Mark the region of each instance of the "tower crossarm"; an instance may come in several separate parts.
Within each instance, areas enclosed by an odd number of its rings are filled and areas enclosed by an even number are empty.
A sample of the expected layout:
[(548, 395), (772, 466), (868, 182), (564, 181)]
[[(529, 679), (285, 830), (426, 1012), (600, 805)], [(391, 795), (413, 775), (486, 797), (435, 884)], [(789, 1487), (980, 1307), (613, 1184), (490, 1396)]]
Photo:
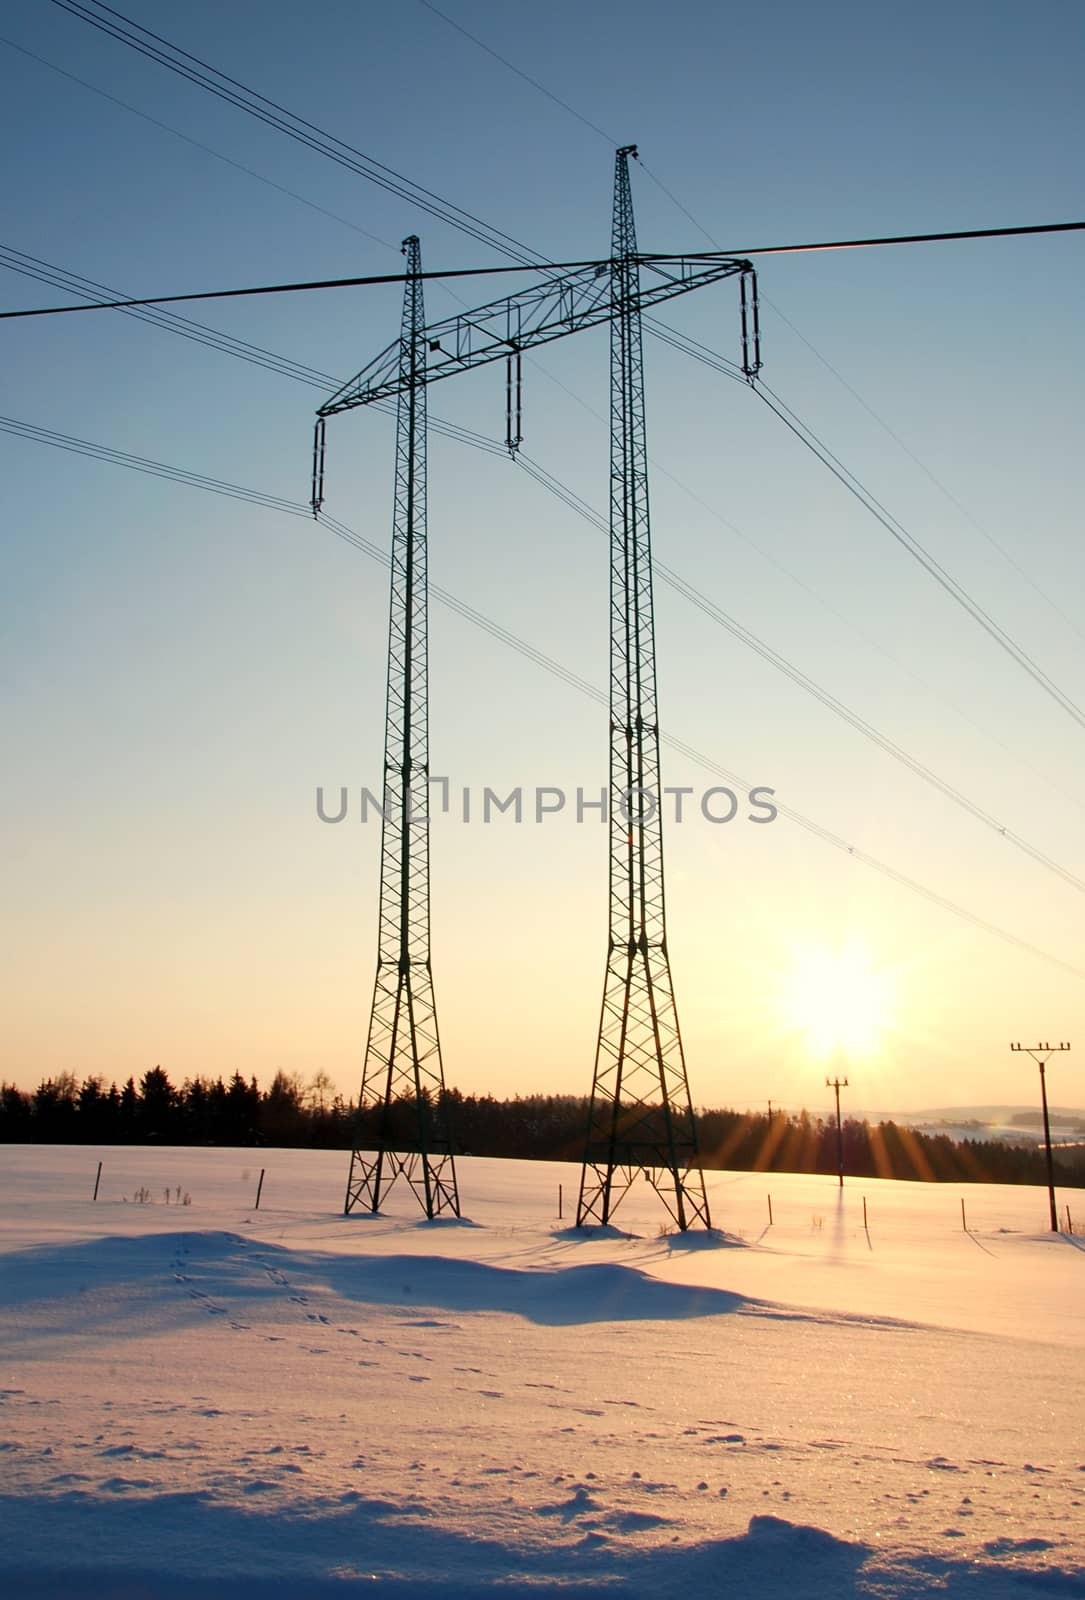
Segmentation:
[[(612, 263), (608, 258), (544, 280), (516, 293), (427, 326), (424, 335), (425, 383), (430, 383), (609, 321), (614, 317)], [(742, 259), (644, 255), (635, 258), (647, 276), (636, 297), (641, 311), (726, 278), (754, 272), (750, 262)], [(319, 420), (399, 394), (403, 384), (397, 340), (326, 401), (317, 412)]]

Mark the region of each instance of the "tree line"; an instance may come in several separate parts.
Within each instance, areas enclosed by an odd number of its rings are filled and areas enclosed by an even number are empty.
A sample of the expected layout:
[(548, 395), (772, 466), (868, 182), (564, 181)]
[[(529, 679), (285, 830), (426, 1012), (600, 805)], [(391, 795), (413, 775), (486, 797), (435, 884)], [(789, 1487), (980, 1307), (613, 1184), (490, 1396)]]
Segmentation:
[[(205, 1145), (342, 1148), (373, 1141), (377, 1113), (344, 1100), (323, 1072), (304, 1082), (297, 1074), (277, 1073), (266, 1091), (236, 1072), (229, 1080), (193, 1077), (176, 1087), (160, 1065), (118, 1087), (94, 1076), (79, 1082), (69, 1073), (45, 1080), (32, 1092), (0, 1084), (0, 1142)], [(849, 1175), (931, 1181), (1043, 1184), (1047, 1178), (1042, 1148), (921, 1132), (895, 1122), (847, 1119), (842, 1129), (844, 1169)], [(444, 1092), (444, 1109), (452, 1128), (457, 1153), (494, 1157), (580, 1161), (583, 1156), (588, 1103), (584, 1096), (530, 1095), (508, 1099), (465, 1094), (451, 1087)], [(838, 1169), (836, 1121), (807, 1113), (744, 1113), (724, 1108), (696, 1112), (699, 1149), (705, 1168), (832, 1174)], [(1055, 1151), (1055, 1178), (1060, 1186), (1085, 1186), (1085, 1146)], [(407, 1137), (419, 1114), (412, 1102), (396, 1106), (394, 1122)], [(428, 1122), (434, 1120), (434, 1107), (422, 1108)]]

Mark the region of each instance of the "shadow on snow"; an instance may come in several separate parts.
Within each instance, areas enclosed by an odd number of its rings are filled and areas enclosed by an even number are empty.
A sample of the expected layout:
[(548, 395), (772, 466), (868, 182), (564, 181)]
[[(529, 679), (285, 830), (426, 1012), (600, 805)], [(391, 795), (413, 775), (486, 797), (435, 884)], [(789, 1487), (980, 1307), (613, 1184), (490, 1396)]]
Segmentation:
[[(26, 1600), (348, 1600), (352, 1594), (377, 1592), (412, 1600), (499, 1598), (509, 1600), (600, 1593), (618, 1597), (756, 1594), (760, 1600), (783, 1600), (799, 1593), (807, 1600), (869, 1600), (878, 1595), (903, 1600), (936, 1594), (943, 1600), (1037, 1600), (1037, 1596), (1085, 1597), (1085, 1576), (1053, 1567), (1022, 1567), (1021, 1557), (1049, 1548), (1044, 1541), (994, 1540), (980, 1560), (957, 1560), (927, 1553), (891, 1552), (839, 1539), (819, 1529), (757, 1515), (742, 1535), (694, 1545), (638, 1546), (597, 1531), (601, 1525), (589, 1497), (571, 1529), (574, 1541), (519, 1545), (442, 1528), (411, 1515), (411, 1509), (349, 1493), (323, 1503), (320, 1514), (280, 1511), (273, 1516), (223, 1505), (198, 1494), (157, 1496), (124, 1502), (87, 1494), (0, 1499), (0, 1523), (18, 1522), (22, 1550), (70, 1551), (70, 1567), (0, 1566), (6, 1592)], [(114, 1565), (116, 1554), (132, 1547), (156, 1549), (156, 1568)]]
[(230, 1233), (213, 1231), (111, 1237), (15, 1252), (0, 1263), (0, 1295), (10, 1310), (21, 1304), (71, 1299), (76, 1328), (83, 1334), (113, 1327), (119, 1317), (138, 1316), (144, 1331), (181, 1324), (216, 1308), (237, 1315), (255, 1315), (261, 1305), (280, 1299), (286, 1287), (333, 1294), (355, 1304), (511, 1314), (540, 1325), (556, 1326), (625, 1321), (667, 1321), (740, 1314), (780, 1320), (903, 1328), (913, 1325), (899, 1320), (799, 1310), (719, 1288), (663, 1282), (631, 1264), (599, 1263), (520, 1269), (428, 1254), (340, 1254), (290, 1249)]

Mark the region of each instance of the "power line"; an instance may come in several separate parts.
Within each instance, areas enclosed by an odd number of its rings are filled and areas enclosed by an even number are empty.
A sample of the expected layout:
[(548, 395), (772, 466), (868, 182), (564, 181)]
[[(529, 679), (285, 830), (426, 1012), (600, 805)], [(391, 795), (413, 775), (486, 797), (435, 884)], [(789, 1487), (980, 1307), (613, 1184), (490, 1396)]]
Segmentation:
[(518, 67), (481, 39), (428, 0), (419, 0), (420, 4), (505, 67), (522, 80), (526, 82), (614, 148), (619, 142), (525, 71)]
[[(804, 690), (947, 797), (1080, 891), (1085, 892), (1084, 882), (1003, 825), (857, 715), (737, 621), (728, 616), (676, 572), (657, 560), (655, 566), (663, 581)], [(134, 309), (124, 312), (170, 331), (320, 388), (337, 383), (330, 374), (321, 373), (169, 312)], [(0, 265), (70, 288), (74, 294), (102, 290), (105, 286), (0, 244)], [(602, 532), (608, 531), (604, 519), (568, 487), (539, 464), (521, 454), (521, 465), (535, 481)], [(433, 419), (435, 430), (459, 441), (495, 454), (504, 454), (500, 443), (441, 419)], [(53, 442), (64, 448), (86, 453), (85, 443), (37, 429), (42, 442)], [(8, 432), (16, 426), (14, 419), (3, 419)], [(151, 470), (146, 463), (139, 470)], [(394, 410), (390, 404), (381, 409)]]
[[(1085, 891), (1085, 883), (995, 819), (900, 748), (720, 609), (671, 569), (659, 562), (655, 563), (662, 579), (724, 628), (861, 733), (961, 807), (1079, 890)], [(324, 388), (337, 382), (330, 374), (324, 374), (170, 312), (135, 308), (123, 313), (309, 384)], [(68, 288), (74, 293), (115, 292), (94, 281), (0, 244), (0, 265)], [(522, 465), (532, 478), (603, 532), (607, 524), (588, 504), (540, 465), (523, 456)], [(434, 418), (435, 431), (494, 454), (503, 454), (501, 444), (465, 428)], [(713, 355), (702, 346), (664, 328), (662, 332), (667, 342), (696, 356)], [(730, 375), (741, 375), (720, 357), (712, 360)], [(61, 448), (77, 448), (71, 441)], [(392, 411), (390, 403), (380, 409)]]
[(934, 580), (1072, 719), (1085, 729), (1085, 713), (1049, 676), (1032, 658), (968, 593), (904, 526), (850, 472), (801, 419), (768, 386), (758, 383), (751, 386), (765, 404), (918, 563)]
[[(802, 245), (743, 247), (731, 251), (642, 253), (638, 259), (643, 265), (665, 264), (679, 260), (707, 263), (767, 254), (827, 251), (955, 239), (980, 239), (1085, 230), (1085, 221), (860, 240), (834, 241)], [(148, 295), (129, 300), (113, 300), (77, 306), (31, 308), (0, 312), (1, 319), (25, 318), (201, 300), (234, 298), (405, 283), (404, 273), (366, 275), (164, 295)], [(420, 281), (441, 281), (460, 278), (501, 275), (527, 270), (548, 272), (569, 271), (608, 262), (592, 258), (565, 262), (530, 260), (507, 266), (428, 270), (416, 275)], [(67, 0), (51, 0), (53, 4), (64, 5)]]
[[(661, 578), (731, 634), (863, 734), (957, 804), (1078, 889), (1085, 891), (1085, 883), (999, 822), (888, 739), (754, 635), (708, 600), (675, 572), (658, 562)], [(122, 313), (225, 352), (318, 387), (333, 386), (336, 379), (290, 360), (164, 310), (129, 309)], [(7, 246), (0, 245), (0, 265), (83, 294), (93, 291), (115, 292), (100, 284)], [(534, 480), (601, 531), (608, 531), (602, 517), (538, 463), (523, 457), (522, 464)], [(435, 430), (493, 454), (502, 454), (498, 441), (434, 418)], [(681, 349), (694, 343), (677, 335), (666, 340)], [(78, 448), (70, 442), (60, 448)]]
[[(274, 371), (325, 391), (339, 381), (330, 375), (195, 321), (153, 306), (118, 304), (117, 309), (123, 314), (151, 324), (184, 338), (227, 353), (252, 364)], [(0, 244), (0, 266), (17, 273), (91, 299), (102, 294), (119, 297), (119, 291), (6, 245)]]
[(1071, 616), (1030, 576), (1005, 547), (975, 517), (969, 509), (910, 447), (881, 415), (806, 336), (772, 299), (761, 290), (759, 296), (761, 306), (769, 306), (775, 313), (923, 474), (1033, 591), (1082, 639), (1085, 634)]
[[(1005, 825), (874, 726), (719, 607), (672, 568), (655, 557), (652, 570), (668, 586), (860, 734), (966, 812), (1080, 892), (1085, 894), (1085, 881)], [(517, 459), (523, 470), (604, 535), (609, 531), (605, 518), (537, 463), (520, 451)]]
[[(117, 22), (104, 22), (102, 18), (95, 19), (86, 6), (69, 3), (69, 0), (55, 0), (63, 8), (77, 15), (108, 32), (113, 36), (131, 45), (152, 58), (180, 72), (194, 82), (199, 82), (200, 86), (207, 88), (216, 93), (222, 92), (214, 84), (204, 77), (202, 73), (210, 73), (230, 84), (243, 95), (252, 96), (265, 106), (269, 106), (275, 111), (287, 117), (292, 117), (293, 115), (274, 102), (268, 101), (264, 96), (255, 96), (253, 91), (249, 90), (237, 80), (229, 78), (204, 62), (186, 52), (181, 51), (177, 53), (185, 57), (188, 62), (193, 63), (203, 71), (194, 74), (175, 60), (167, 58), (157, 47), (159, 45), (163, 46), (166, 52), (175, 51), (176, 47), (169, 44), (159, 36), (121, 16), (120, 12), (115, 12), (108, 6), (99, 6), (100, 10), (108, 13), (110, 17), (117, 19)], [(885, 244), (890, 243), (917, 242), (922, 239), (932, 240), (936, 238), (965, 237), (1002, 236), (1014, 232), (1027, 230), (1001, 229), (997, 230), (971, 230), (966, 233), (929, 235), (896, 236), (892, 238), (886, 238), (875, 240), (851, 241), (841, 242), (841, 247), (856, 247), (863, 245), (881, 243)], [(445, 20), (465, 34), (475, 43), (502, 62), (508, 68), (523, 77), (542, 93), (546, 95), (582, 121), (588, 122), (569, 106), (551, 93), (535, 80), (522, 72), (479, 40), (448, 18), (435, 7), (429, 5), (429, 9), (433, 10)], [(661, 325), (658, 331), (665, 340), (677, 348), (687, 348), (689, 354), (689, 347), (694, 341), (687, 341), (684, 336), (679, 335)], [(123, 28), (118, 28), (118, 23), (130, 28), (136, 28), (147, 37), (156, 41), (156, 46), (148, 49), (144, 43), (137, 40), (134, 36), (124, 33)], [(1026, 231), (1057, 231), (1063, 228), (1070, 228), (1082, 226), (1078, 224), (1055, 224), (1053, 225), (1042, 225), (1038, 228)], [(649, 173), (652, 178), (685, 213), (693, 222), (692, 214), (688, 212), (655, 176)], [(229, 294), (236, 293), (271, 292), (270, 288), (265, 290), (221, 291), (214, 292), (214, 297), (224, 297)], [(785, 247), (767, 247), (775, 252), (786, 250), (818, 248), (824, 248), (828, 246), (787, 246)], [(332, 286), (331, 283), (319, 285), (304, 285), (278, 286), (282, 292), (292, 289), (309, 288)], [(126, 303), (112, 302), (112, 307), (116, 309), (131, 309), (134, 303), (130, 302)], [(247, 103), (240, 107), (258, 115), (262, 115), (256, 107)], [(481, 219), (473, 218), (471, 220), (491, 233), (495, 230), (489, 230), (487, 225), (481, 223)], [(467, 269), (473, 273), (504, 270), (502, 269)], [(314, 125), (305, 123), (303, 119), (297, 119), (307, 127), (319, 134), (320, 130), (315, 129)], [(601, 129), (596, 128), (593, 124), (587, 123), (593, 130), (605, 138), (606, 136)], [(229, 95), (228, 98), (235, 104), (241, 104), (236, 95)], [(398, 180), (409, 184), (411, 180), (404, 180), (400, 174), (391, 174)], [(419, 190), (419, 192), (428, 196), (432, 199), (438, 199), (429, 191)], [(730, 367), (730, 363), (724, 363), (720, 360), (721, 369), (726, 370)], [(170, 302), (183, 298), (197, 298), (196, 296), (190, 297), (181, 297), (169, 297)], [(983, 814), (985, 819), (990, 821), (991, 825), (998, 827), (998, 824), (994, 823), (993, 819), (986, 819), (986, 814)], [(296, 137), (296, 130), (284, 128), (283, 131), (292, 132)], [(390, 275), (380, 281), (394, 281)], [(87, 307), (84, 309), (97, 309), (104, 308), (104, 306)], [(422, 0), (422, 4), (429, 4), (429, 0)], [(471, 214), (460, 212), (461, 217)], [(392, 169), (383, 169), (386, 173), (390, 173)], [(273, 125), (280, 126), (278, 122), (273, 121)], [(57, 308), (60, 309), (69, 310), (77, 308)], [(510, 238), (506, 235), (501, 235), (506, 240)], [(425, 276), (439, 276), (436, 274), (428, 274)], [(461, 208), (451, 208), (457, 212)], [(373, 176), (370, 172), (366, 174), (366, 176)], [(1031, 667), (1035, 667), (1035, 663), (1030, 663)], [(353, 152), (360, 157), (360, 152)], [(261, 120), (269, 120), (266, 116)], [(922, 556), (927, 556), (925, 551)], [(442, 206), (445, 202), (439, 202)], [(929, 564), (927, 570), (931, 570)], [(730, 375), (737, 375), (732, 372)], [(821, 459), (826, 459), (823, 455)]]
[[(519, 241), (357, 149), (132, 20), (98, 0), (52, 0), (55, 5), (250, 115), (505, 255), (534, 270), (568, 270), (591, 262), (549, 263)], [(883, 238), (760, 247), (748, 250), (694, 255), (688, 259), (711, 260), (727, 255), (774, 254), (944, 240), (995, 237), (1085, 229), (1085, 221), (1006, 228), (891, 236)], [(402, 273), (211, 291), (187, 295), (149, 296), (122, 305), (166, 304), (198, 299), (313, 291), (405, 281)], [(0, 318), (63, 314), (79, 310), (122, 309), (120, 301), (74, 307), (52, 307), (0, 313)], [(508, 272), (513, 267), (423, 273), (418, 276), (430, 280)], [(642, 257), (644, 261), (674, 259), (662, 255)]]
[[(325, 392), (340, 385), (344, 379), (308, 367), (294, 360), (170, 312), (123, 307), (121, 312), (181, 337), (238, 358)], [(77, 294), (102, 291), (104, 286), (0, 243), (0, 266), (25, 275), (55, 284)], [(504, 444), (458, 424), (431, 414), (428, 422), (431, 430), (457, 441), (502, 457), (506, 454)], [(379, 402), (373, 408), (390, 415), (396, 414), (394, 402)]]
[(531, 263), (525, 247), (465, 209), (455, 205), (286, 108), (98, 0), (53, 0), (54, 4), (93, 27), (320, 154), (506, 255)]
[(146, 458), (5, 416), (0, 416), (0, 430), (28, 441), (47, 445), (148, 475), (292, 514), (297, 504), (287, 499), (244, 487), (155, 460)]
[[(152, 295), (131, 299), (115, 299), (74, 306), (49, 307), (0, 312), (1, 319), (34, 317), (169, 304), (214, 299), (228, 299), (276, 294), (295, 293), (405, 283), (404, 273), (388, 273), (216, 290), (163, 295)], [(597, 265), (596, 259), (559, 263), (525, 263), (512, 266), (424, 271), (416, 275), (418, 280), (431, 281), (521, 273), (527, 270), (550, 272), (558, 270), (570, 270)], [(670, 260), (674, 257), (656, 257), (655, 260)]]
[(1064, 222), (966, 230), (938, 231), (918, 234), (881, 236), (865, 238), (757, 247), (733, 252), (740, 255), (770, 255), (817, 252), (942, 242), (962, 241), (1080, 231), (1085, 229), (1085, 221)]
[[(781, 253), (785, 251), (834, 248), (855, 248), (869, 245), (929, 241), (938, 239), (969, 238), (1004, 236), (1017, 233), (1027, 233), (1057, 231), (1063, 231), (1067, 229), (1080, 229), (1084, 224), (1074, 223), (1072, 224), (1054, 224), (1022, 229), (972, 230), (965, 232), (902, 236), (872, 240), (840, 241), (833, 245), (824, 244), (818, 245), (765, 247), (775, 253)], [(64, 0), (56, 0), (62, 7), (78, 15), (83, 15), (85, 20), (93, 21), (84, 8), (64, 3)], [(212, 296), (216, 298), (235, 293), (274, 292), (272, 289), (265, 290), (221, 291)], [(280, 289), (298, 289), (322, 287), (332, 287), (331, 283), (316, 285), (275, 286)], [(471, 273), (443, 274), (433, 274), (432, 276), (472, 275), (488, 269), (473, 269)], [(185, 299), (204, 298), (209, 296), (187, 296), (165, 297), (170, 301)], [(87, 307), (84, 309), (103, 309), (106, 307)], [(379, 281), (397, 281), (390, 277)], [(55, 308), (62, 311), (78, 308)], [(112, 308), (123, 309), (119, 304)], [(100, 26), (100, 22), (94, 22), (94, 26)], [(347, 286), (347, 281), (343, 280), (343, 286)], [(146, 304), (146, 302), (137, 302), (134, 304)], [(108, 11), (110, 8), (105, 7), (101, 8)], [(140, 30), (147, 34), (149, 30)], [(119, 17), (119, 13), (112, 14)], [(120, 36), (114, 33), (115, 37)], [(148, 53), (145, 49), (143, 53)], [(170, 65), (174, 63), (164, 63)]]
[[(164, 479), (309, 520), (312, 516), (311, 506), (107, 447), (8, 418), (0, 418), (0, 430)], [(968, 910), (856, 846), (785, 803), (774, 801), (780, 814), (809, 833), (959, 919), (1084, 981), (1085, 970), (1071, 964)], [(431, 592), (448, 608), (604, 708), (610, 703), (606, 692), (439, 586), (430, 585)], [(661, 731), (661, 740), (698, 766), (748, 791), (752, 783), (676, 736)], [(342, 522), (321, 512), (316, 519), (335, 535), (387, 567), (390, 559), (385, 551)]]
[[(993, 743), (1013, 761), (1050, 785), (1051, 778), (1023, 758), (1017, 750), (979, 723), (959, 705), (886, 648), (883, 642), (865, 631), (748, 534), (727, 519), (716, 508), (653, 457), (648, 457), (652, 470), (670, 480), (689, 498), (810, 598), (823, 607), (867, 646), (874, 650), (945, 706), (983, 738)], [(675, 346), (730, 377), (734, 375), (725, 359), (676, 333)], [(579, 395), (537, 363), (532, 362), (539, 371), (605, 427), (606, 419)], [(564, 484), (560, 486), (570, 497), (565, 503), (599, 528), (606, 526), (599, 514)], [(540, 475), (538, 481), (559, 497), (559, 481), (536, 462), (531, 464)], [(1059, 788), (1064, 798), (1081, 809), (1082, 801)]]
[[(901, 523), (770, 386), (759, 379), (748, 386), (785, 425), (915, 560), (1054, 701), (1080, 726), (1085, 729), (1085, 713), (1036, 662)], [(714, 351), (686, 335), (675, 334), (664, 341), (725, 376), (735, 377), (733, 365)]]
[[(121, 312), (169, 331), (316, 387), (336, 387), (341, 380), (167, 311), (136, 308)], [(734, 619), (728, 617), (671, 570), (656, 563), (664, 579), (744, 643), (815, 696), (890, 753), (897, 751), (883, 736), (857, 718), (798, 669), (785, 662)], [(0, 265), (80, 293), (117, 292), (91, 280), (0, 244)], [(1078, 879), (982, 811), (938, 777), (900, 751), (898, 758), (937, 788), (1044, 865), (1077, 887), (1085, 888)], [(591, 507), (546, 469), (524, 457), (521, 463), (533, 478), (558, 499), (604, 532), (607, 524)], [(434, 416), (430, 420), (433, 431), (489, 453), (503, 455), (503, 447), (495, 440)], [(688, 338), (659, 323), (660, 337), (675, 347), (700, 359), (711, 354), (713, 366), (741, 380), (741, 371)], [(379, 405), (381, 410), (394, 415), (391, 402)]]
[(5, 36), (0, 35), (0, 42), (81, 87), (223, 163), (313, 210), (349, 228), (360, 235), (390, 250), (398, 250), (399, 245), (386, 240), (337, 213), (317, 203), (235, 159), (163, 121)]
[[(770, 305), (799, 338), (863, 407), (898, 446), (1017, 573), (1081, 638), (1085, 636), (1065, 611), (1042, 590), (996, 539), (982, 527), (962, 504), (853, 387), (762, 291), (761, 302)], [(565, 101), (427, 0), (418, 1), (480, 48), (592, 131), (606, 138), (602, 130)], [(642, 158), (638, 158), (640, 167), (672, 204), (714, 247), (719, 248), (718, 242), (677, 196), (647, 165)], [(653, 318), (645, 318), (646, 323), (660, 340), (700, 359), (706, 348)], [(742, 370), (718, 356), (718, 369), (744, 382)]]

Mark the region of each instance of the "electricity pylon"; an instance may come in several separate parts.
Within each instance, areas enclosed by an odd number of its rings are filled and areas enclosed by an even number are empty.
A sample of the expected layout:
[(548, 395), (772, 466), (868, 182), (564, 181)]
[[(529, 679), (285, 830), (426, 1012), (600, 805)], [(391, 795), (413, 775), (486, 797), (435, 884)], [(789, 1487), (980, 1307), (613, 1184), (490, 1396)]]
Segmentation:
[(358, 1121), (343, 1210), (379, 1211), (381, 1200), (401, 1173), (406, 1178), (430, 1220), (449, 1211), (459, 1217), (459, 1199), (448, 1119), (430, 953), (426, 466), (425, 325), (419, 239), (413, 235), (404, 242), (407, 270), (399, 347), (400, 388), (398, 392), (377, 968), (359, 1104)]
[[(577, 1225), (607, 1221), (638, 1170), (646, 1172), (680, 1229), (709, 1220), (670, 975), (664, 922), (659, 769), (640, 312), (735, 274), (740, 278), (742, 362), (734, 371), (751, 382), (761, 365), (755, 273), (749, 261), (711, 252), (688, 256), (637, 253), (625, 147), (617, 153), (612, 255), (563, 272), (540, 265), (541, 279), (523, 290), (423, 327), (418, 240), (407, 240), (408, 274), (401, 336), (318, 408), (314, 446), (313, 509), (318, 516), (323, 503), (326, 419), (342, 412), (397, 397), (398, 428), (379, 961), (360, 1110), (375, 1127), (376, 1155), (353, 1150), (346, 1206), (378, 1208), (382, 1187), (405, 1171), (431, 1216), (459, 1207), (450, 1145), (440, 1113), (443, 1079), (429, 962), (428, 832), (426, 828), (425, 539), (425, 385), (500, 359), (506, 361), (506, 445), (513, 455), (521, 444), (521, 355), (532, 348), (608, 322), (612, 329), (611, 488), (611, 651), (610, 948)], [(412, 1134), (400, 1136), (396, 1098), (413, 1103), (416, 1114)]]
[(647, 1177), (680, 1230), (710, 1221), (668, 954), (665, 911), (659, 745), (639, 274), (628, 161), (637, 148), (624, 146), (616, 155), (611, 261), (611, 348), (609, 942), (586, 1143), (577, 1210), (577, 1227), (607, 1223), (639, 1171)]

